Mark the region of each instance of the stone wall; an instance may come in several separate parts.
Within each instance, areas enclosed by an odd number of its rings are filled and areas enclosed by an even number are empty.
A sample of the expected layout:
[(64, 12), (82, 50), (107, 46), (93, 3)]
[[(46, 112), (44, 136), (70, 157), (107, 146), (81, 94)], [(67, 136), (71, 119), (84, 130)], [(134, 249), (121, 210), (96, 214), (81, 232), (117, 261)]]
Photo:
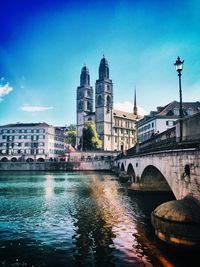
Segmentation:
[[(183, 132), (183, 141), (200, 141), (200, 112), (192, 116), (184, 118), (182, 122)], [(179, 121), (176, 125), (176, 135), (178, 141), (180, 137), (180, 123)]]
[(23, 162), (0, 162), (0, 171), (61, 171), (90, 170), (98, 171), (101, 170), (110, 170), (111, 168), (111, 161), (101, 160), (103, 161), (92, 161), (88, 162), (84, 161), (70, 162), (33, 162), (29, 163)]

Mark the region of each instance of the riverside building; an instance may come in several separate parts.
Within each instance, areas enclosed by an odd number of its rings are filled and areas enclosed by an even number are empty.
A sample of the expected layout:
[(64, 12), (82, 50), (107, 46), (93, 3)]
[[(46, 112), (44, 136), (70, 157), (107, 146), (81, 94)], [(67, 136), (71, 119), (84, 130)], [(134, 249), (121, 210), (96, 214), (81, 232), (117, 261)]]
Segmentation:
[[(82, 68), (80, 78), (80, 86), (77, 87), (76, 110), (77, 114), (77, 147), (81, 146), (80, 142), (84, 126), (87, 121), (94, 121), (96, 125), (96, 129), (99, 136), (102, 141), (102, 150), (107, 151), (119, 151), (126, 150), (135, 145), (136, 141), (136, 122), (143, 117), (138, 114), (136, 102), (136, 95), (135, 93), (134, 108), (132, 113), (120, 111), (113, 108), (113, 83), (111, 79), (110, 80), (108, 61), (103, 57), (100, 62), (99, 69), (99, 76), (95, 84), (95, 92), (93, 92), (93, 88), (90, 84), (90, 77), (88, 68), (85, 66)], [(94, 111), (93, 106), (96, 106)]]
[[(175, 127), (176, 121), (180, 118), (179, 113), (180, 103), (176, 101), (174, 101), (162, 107), (157, 107), (157, 111), (151, 111), (149, 115), (145, 116), (143, 119), (138, 122), (137, 127), (138, 142), (141, 143), (148, 140), (153, 136), (156, 134), (159, 134), (164, 132), (174, 127)], [(200, 102), (196, 101), (198, 102), (183, 102), (183, 114), (185, 118), (189, 117), (195, 114), (200, 112)]]
[(3, 161), (11, 160), (12, 161), (29, 161), (27, 162), (36, 161), (53, 160), (57, 160), (60, 155), (64, 154), (64, 128), (51, 126), (46, 123), (17, 123), (15, 124), (11, 124), (0, 126), (0, 160)]

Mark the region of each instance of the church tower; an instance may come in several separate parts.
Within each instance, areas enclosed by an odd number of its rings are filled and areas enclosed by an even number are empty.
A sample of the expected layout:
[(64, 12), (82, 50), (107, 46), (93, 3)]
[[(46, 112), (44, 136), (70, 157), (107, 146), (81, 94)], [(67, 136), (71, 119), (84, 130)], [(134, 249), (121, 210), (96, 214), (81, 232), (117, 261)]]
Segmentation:
[(105, 58), (104, 55), (100, 62), (99, 69), (99, 78), (96, 82), (95, 89), (95, 105), (96, 121), (96, 125), (97, 131), (102, 141), (102, 146), (103, 150), (113, 150), (113, 135), (112, 131), (113, 115), (113, 85), (112, 80), (109, 79), (109, 69), (108, 62)]
[(93, 89), (90, 85), (90, 77), (88, 68), (85, 66), (84, 66), (81, 71), (80, 80), (80, 86), (77, 87), (77, 96), (76, 100), (77, 106), (77, 138), (76, 143), (77, 147), (78, 147), (80, 143), (80, 139), (82, 136), (82, 132), (84, 127), (85, 121), (85, 117), (91, 113), (92, 113), (93, 109)]

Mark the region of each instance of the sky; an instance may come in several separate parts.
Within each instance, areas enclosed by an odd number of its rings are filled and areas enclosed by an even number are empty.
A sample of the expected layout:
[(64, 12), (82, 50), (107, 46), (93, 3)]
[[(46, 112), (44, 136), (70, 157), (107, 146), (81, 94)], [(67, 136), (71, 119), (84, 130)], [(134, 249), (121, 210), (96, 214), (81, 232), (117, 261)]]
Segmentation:
[(178, 77), (174, 65), (178, 55), (184, 62), (182, 74), (182, 86), (183, 102), (200, 101), (200, 6), (198, 0), (111, 0), (107, 1), (45, 0), (1, 0), (0, 33), (0, 125), (19, 122), (46, 122), (53, 125), (62, 126), (76, 123), (76, 90), (80, 83), (81, 68), (85, 65), (89, 68), (91, 84), (95, 89), (95, 82), (98, 78), (98, 70), (100, 61), (104, 54), (108, 61), (114, 92), (114, 107), (127, 111), (132, 111), (134, 96), (134, 89), (137, 89), (137, 103), (140, 109), (140, 113), (147, 113), (159, 106), (163, 106), (175, 100), (179, 101)]

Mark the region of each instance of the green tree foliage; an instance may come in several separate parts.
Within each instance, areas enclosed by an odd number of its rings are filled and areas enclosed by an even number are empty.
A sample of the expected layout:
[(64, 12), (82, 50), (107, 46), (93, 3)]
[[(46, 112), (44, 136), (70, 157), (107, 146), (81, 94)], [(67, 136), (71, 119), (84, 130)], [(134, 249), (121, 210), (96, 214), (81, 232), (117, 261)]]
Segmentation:
[(69, 124), (68, 130), (66, 132), (66, 136), (65, 140), (66, 138), (65, 142), (68, 144), (71, 144), (74, 148), (76, 144), (76, 136), (77, 134), (76, 129), (76, 125), (72, 124), (70, 126)]
[(83, 130), (83, 140), (81, 140), (81, 144), (83, 145), (83, 150), (89, 150), (98, 149), (102, 147), (102, 142), (99, 138), (98, 134), (96, 130), (96, 124), (94, 122), (90, 121), (88, 121), (85, 125), (84, 129)]

